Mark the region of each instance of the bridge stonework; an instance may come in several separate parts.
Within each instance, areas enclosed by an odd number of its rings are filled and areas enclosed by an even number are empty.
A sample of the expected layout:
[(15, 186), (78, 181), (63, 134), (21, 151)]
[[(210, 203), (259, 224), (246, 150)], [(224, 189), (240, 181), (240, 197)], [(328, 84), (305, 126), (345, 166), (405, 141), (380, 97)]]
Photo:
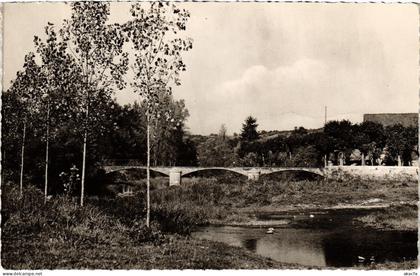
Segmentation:
[[(308, 172), (322, 176), (324, 176), (324, 173), (323, 169), (317, 168), (292, 168), (280, 167), (282, 168), (256, 167), (253, 168), (249, 167), (150, 167), (150, 170), (169, 176), (169, 185), (172, 186), (181, 184), (181, 177), (195, 172), (209, 170), (218, 170), (231, 171), (242, 175), (247, 176), (248, 180), (253, 181), (257, 181), (261, 175), (275, 173), (275, 172), (292, 171)], [(110, 173), (118, 171), (128, 170), (135, 169), (146, 169), (146, 166), (103, 166), (105, 173)]]
[[(291, 168), (255, 167), (256, 168), (244, 167), (150, 167), (150, 170), (169, 176), (169, 186), (180, 185), (182, 182), (182, 177), (191, 173), (207, 170), (222, 170), (235, 172), (247, 176), (250, 181), (257, 181), (261, 175), (275, 173), (275, 172), (294, 171), (306, 172), (316, 174), (326, 178), (333, 179), (346, 180), (354, 178), (365, 180), (387, 180), (410, 181), (417, 181), (419, 172), (419, 168), (415, 166), (410, 167), (406, 166), (328, 166), (324, 168), (303, 168), (299, 167)], [(136, 169), (146, 169), (146, 166), (103, 166), (105, 173), (110, 173), (118, 171)]]

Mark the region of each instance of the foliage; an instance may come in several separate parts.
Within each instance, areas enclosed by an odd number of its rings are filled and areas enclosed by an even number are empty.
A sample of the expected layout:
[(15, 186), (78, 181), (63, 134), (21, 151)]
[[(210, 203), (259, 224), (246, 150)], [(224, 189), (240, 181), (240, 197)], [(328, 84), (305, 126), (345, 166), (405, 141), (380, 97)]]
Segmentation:
[[(150, 132), (151, 124), (156, 124), (155, 133), (159, 130), (158, 126), (160, 117), (163, 116), (166, 121), (170, 120), (175, 126), (179, 126), (181, 122), (174, 122), (174, 116), (173, 111), (165, 109), (166, 106), (165, 101), (172, 92), (171, 84), (180, 85), (179, 73), (186, 70), (186, 67), (182, 60), (181, 53), (187, 51), (192, 48), (192, 41), (189, 39), (183, 39), (176, 33), (186, 29), (186, 23), (189, 17), (188, 11), (178, 9), (175, 5), (168, 2), (154, 2), (148, 4), (148, 8), (139, 3), (133, 4), (130, 10), (133, 19), (126, 24), (124, 28), (128, 38), (131, 42), (135, 51), (134, 56), (134, 61), (132, 65), (134, 75), (134, 79), (131, 85), (136, 93), (140, 95), (146, 107), (147, 156), (147, 206), (146, 225), (149, 226), (150, 220), (150, 161), (151, 153)], [(156, 144), (155, 155), (159, 152), (159, 139)], [(165, 132), (166, 128), (160, 128), (160, 132)], [(154, 160), (157, 161), (157, 155)]]
[(257, 123), (256, 118), (252, 117), (253, 116), (248, 116), (245, 121), (245, 122), (242, 126), (242, 131), (240, 135), (241, 139), (241, 141), (245, 142), (249, 142), (257, 140), (259, 137), (259, 135), (257, 131), (258, 124)]
[[(71, 4), (72, 10), (72, 16), (70, 20), (65, 20), (64, 25), (60, 32), (63, 41), (67, 43), (70, 50), (81, 72), (82, 77), (80, 93), (77, 98), (80, 105), (81, 129), (84, 138), (83, 143), (82, 175), (81, 180), (81, 204), (83, 206), (86, 169), (86, 161), (88, 134), (88, 129), (93, 126), (91, 122), (97, 122), (97, 118), (100, 118), (101, 112), (92, 112), (92, 106), (99, 107), (108, 100), (113, 91), (112, 86), (122, 90), (125, 84), (123, 77), (128, 67), (128, 54), (123, 52), (123, 46), (125, 39), (124, 34), (119, 24), (107, 24), (109, 13), (109, 3), (101, 2), (74, 2)], [(99, 123), (95, 126), (99, 128), (103, 125)]]
[[(19, 191), (12, 185), (6, 185), (2, 191), (2, 265), (8, 268), (76, 268), (122, 268), (135, 267), (139, 268), (174, 267), (180, 268), (197, 267), (231, 267), (232, 263), (225, 258), (238, 255), (241, 251), (219, 244), (201, 241), (170, 234), (167, 232), (189, 233), (194, 225), (215, 222), (236, 222), (251, 223), (253, 218), (248, 213), (255, 208), (267, 210), (271, 207), (276, 207), (305, 204), (326, 206), (330, 204), (357, 203), (373, 198), (380, 198), (383, 202), (417, 201), (417, 183), (378, 182), (374, 181), (368, 183), (352, 180), (347, 182), (294, 180), (286, 178), (280, 181), (275, 179), (262, 179), (255, 183), (239, 181), (236, 176), (222, 181), (217, 179), (199, 180), (196, 184), (157, 190), (152, 193), (154, 205), (152, 227), (146, 228), (142, 219), (144, 215), (144, 195), (139, 194), (132, 198), (120, 198), (116, 199), (90, 198), (82, 208), (67, 197), (53, 197), (44, 206), (42, 193), (34, 187), (26, 186), (23, 199), (19, 201)], [(404, 215), (404, 222), (410, 220), (410, 225), (415, 227), (417, 214), (415, 205), (409, 205), (405, 208), (396, 206), (384, 212), (378, 212), (378, 216), (371, 221), (396, 223), (398, 216)], [(219, 258), (217, 263), (211, 263), (212, 256)], [(192, 255), (195, 247), (198, 253)], [(109, 259), (117, 260), (110, 264)], [(133, 215), (137, 211), (139, 216)]]
[[(162, 36), (167, 33), (166, 28), (175, 31), (184, 29), (188, 12), (179, 10), (173, 4), (162, 7), (156, 3), (150, 6), (151, 10), (142, 10), (154, 14), (154, 19), (141, 17), (123, 24), (108, 24), (108, 18), (110, 14), (109, 3), (89, 2), (70, 3), (72, 11), (71, 18), (64, 21), (63, 27), (57, 30), (50, 22), (45, 28), (45, 39), (35, 36), (35, 53), (28, 53), (25, 58), (24, 69), (18, 73), (10, 89), (2, 94), (3, 105), (2, 114), (2, 143), (8, 147), (2, 147), (3, 181), (17, 181), (23, 142), (22, 133), (23, 123), (26, 128), (26, 137), (24, 161), (25, 165), (24, 180), (40, 187), (44, 178), (45, 150), (45, 140), (49, 140), (49, 177), (48, 194), (62, 193), (63, 189), (59, 175), (74, 165), (85, 172), (88, 193), (99, 193), (102, 189), (100, 181), (102, 177), (99, 167), (105, 159), (146, 159), (145, 130), (147, 106), (140, 104), (121, 106), (111, 96), (115, 89), (122, 89), (125, 84), (124, 74), (128, 67), (129, 56), (123, 50), (126, 43), (130, 42), (129, 35), (133, 35), (134, 21), (145, 26), (153, 21), (157, 30)], [(155, 129), (154, 135), (163, 139), (155, 139), (154, 156), (155, 164), (196, 164), (196, 155), (195, 144), (185, 136), (185, 121), (188, 113), (183, 100), (176, 101), (169, 95), (159, 94), (162, 98), (164, 112)], [(169, 37), (166, 43), (175, 43), (171, 45), (161, 44), (162, 56), (178, 56), (173, 62), (173, 74), (166, 77), (179, 85), (178, 72), (186, 69), (179, 55), (183, 50), (176, 48), (183, 43), (173, 37)], [(156, 64), (151, 64), (157, 76), (161, 76), (161, 70), (173, 61), (163, 60), (158, 62), (162, 66), (157, 70)], [(152, 37), (150, 28), (135, 38), (149, 41)], [(163, 13), (168, 17), (168, 26), (161, 26)], [(184, 50), (191, 48), (191, 41), (186, 38)], [(139, 60), (149, 48), (137, 51)], [(80, 144), (85, 144), (89, 154), (83, 149)], [(169, 22), (171, 17), (179, 19)], [(81, 160), (85, 152), (86, 160)], [(140, 8), (140, 4), (132, 6)], [(47, 136), (46, 129), (50, 129)]]
[(283, 267), (282, 265), (253, 255), (245, 250), (213, 242), (196, 240), (175, 234), (163, 233), (158, 222), (152, 222), (148, 229), (143, 222), (136, 222), (129, 226), (99, 207), (88, 201), (84, 207), (78, 206), (76, 202), (64, 197), (56, 197), (49, 200), (45, 206), (43, 202), (43, 195), (37, 188), (29, 186), (25, 187), (24, 197), (19, 201), (19, 190), (12, 186), (2, 187), (2, 266), (7, 269), (87, 269), (154, 269), (219, 268), (235, 267), (239, 268), (252, 267), (258, 268), (271, 267)]
[(161, 117), (166, 120), (173, 120), (172, 113), (178, 111), (165, 109), (167, 106), (165, 102), (172, 91), (171, 84), (180, 85), (179, 75), (181, 71), (185, 71), (186, 67), (182, 60), (182, 52), (187, 51), (192, 48), (192, 43), (191, 39), (182, 39), (177, 33), (186, 29), (186, 23), (189, 17), (188, 11), (179, 9), (172, 3), (154, 2), (156, 3), (137, 3), (132, 5), (130, 12), (133, 18), (125, 24), (123, 28), (135, 51), (132, 65), (134, 78), (131, 84), (135, 91), (144, 99), (147, 112), (147, 117), (159, 118)]
[[(368, 121), (357, 124), (353, 124), (348, 121), (343, 121), (331, 121), (327, 123), (324, 129), (314, 130), (308, 130), (302, 127), (297, 127), (293, 130), (285, 133), (273, 132), (261, 132), (260, 139), (250, 142), (244, 142), (235, 137), (226, 137), (224, 142), (218, 141), (215, 134), (205, 138), (197, 136), (193, 139), (197, 142), (199, 164), (224, 164), (224, 166), (268, 166), (299, 166), (320, 167), (325, 165), (325, 158), (335, 164), (339, 164), (339, 155), (344, 154), (345, 164), (356, 163), (361, 164), (361, 155), (364, 155), (366, 165), (377, 165), (381, 164), (396, 165), (399, 154), (403, 165), (411, 165), (413, 160), (418, 160), (417, 127), (404, 127), (400, 125), (389, 126), (385, 128), (380, 124)], [(354, 160), (354, 152), (359, 152), (359, 157)], [(223, 159), (220, 152), (228, 158)]]
[(133, 206), (131, 210), (139, 210), (143, 212), (143, 208), (139, 208), (132, 202), (127, 203), (120, 201), (115, 202), (109, 201), (118, 210), (111, 210), (110, 207), (88, 204), (82, 207), (77, 206), (76, 202), (70, 198), (66, 197), (58, 197), (50, 200), (44, 205), (42, 193), (35, 187), (28, 186), (25, 190), (24, 196), (22, 200), (18, 200), (17, 191), (14, 187), (8, 187), (5, 191), (7, 197), (3, 197), (2, 221), (3, 225), (2, 230), (3, 238), (8, 239), (18, 238), (22, 236), (39, 237), (44, 237), (48, 233), (48, 238), (62, 240), (74, 245), (83, 244), (83, 246), (97, 244), (117, 244), (125, 242), (129, 240), (139, 243), (149, 242), (158, 243), (164, 241), (164, 237), (156, 223), (148, 230), (144, 225), (143, 216), (139, 217), (132, 216), (133, 220), (124, 219), (127, 214), (127, 208), (123, 211), (122, 207)]
[(18, 171), (20, 159), (20, 148), (22, 140), (22, 122), (16, 121), (16, 118), (22, 118), (25, 111), (20, 102), (20, 98), (17, 93), (3, 92), (2, 95), (2, 140), (2, 183), (12, 180), (18, 181)]
[(320, 162), (319, 157), (319, 153), (315, 147), (313, 146), (309, 146), (305, 147), (302, 147), (298, 148), (292, 158), (288, 161), (285, 161), (292, 167), (316, 167), (318, 166)]
[[(160, 113), (165, 115), (162, 116), (159, 114), (154, 118), (151, 130), (151, 136), (152, 140), (151, 151), (152, 164), (155, 166), (168, 166), (177, 164), (178, 155), (179, 155), (178, 147), (182, 147), (185, 146), (183, 141), (184, 133), (184, 125), (186, 120), (189, 115), (183, 100), (175, 101), (172, 96), (163, 94), (164, 95), (159, 95)], [(143, 108), (146, 112), (146, 107)]]
[(226, 124), (222, 124), (219, 130), (219, 135), (223, 141), (224, 139), (225, 141), (227, 134), (227, 129), (225, 125)]
[(394, 160), (397, 155), (400, 155), (404, 164), (408, 166), (411, 162), (412, 158), (411, 154), (413, 150), (417, 152), (418, 157), (418, 148), (416, 147), (418, 143), (418, 128), (410, 127), (404, 127), (398, 124), (399, 125), (389, 126), (385, 128), (386, 138), (386, 144), (389, 151)]
[(418, 227), (418, 220), (416, 219), (418, 215), (418, 210), (417, 205), (413, 204), (406, 204), (402, 205), (392, 205), (388, 208), (383, 210), (379, 210), (367, 215), (357, 218), (358, 221), (362, 222), (366, 225), (372, 227), (382, 229), (390, 229), (401, 230), (405, 231), (410, 230), (416, 231)]
[(340, 121), (330, 121), (326, 124), (324, 128), (324, 132), (329, 138), (330, 146), (329, 150), (330, 152), (336, 149), (340, 150), (345, 151), (352, 148), (352, 142), (351, 140), (353, 136), (352, 125), (350, 121), (346, 120)]
[(235, 166), (239, 166), (241, 163), (237, 155), (234, 150), (228, 142), (228, 141), (221, 136), (216, 136), (208, 139), (204, 142), (198, 145), (197, 149), (198, 161), (200, 166), (207, 167), (218, 167)]

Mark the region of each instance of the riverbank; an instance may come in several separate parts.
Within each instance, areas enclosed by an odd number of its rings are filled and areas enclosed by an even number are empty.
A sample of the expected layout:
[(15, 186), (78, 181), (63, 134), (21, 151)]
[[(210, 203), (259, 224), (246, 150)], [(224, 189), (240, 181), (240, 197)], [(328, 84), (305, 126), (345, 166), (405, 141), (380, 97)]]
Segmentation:
[(152, 201), (158, 209), (173, 209), (182, 210), (194, 217), (196, 224), (204, 224), (250, 226), (283, 225), (291, 222), (287, 220), (269, 221), (260, 220), (259, 216), (266, 214), (283, 214), (324, 212), (334, 210), (372, 210), (368, 217), (358, 218), (354, 220), (368, 226), (387, 230), (402, 230), (413, 231), (417, 229), (417, 202), (418, 198), (416, 182), (372, 181), (351, 180), (346, 182), (332, 181), (299, 181), (285, 180), (281, 181), (267, 180), (261, 180), (257, 182), (246, 182), (232, 178), (231, 181), (222, 181), (214, 179), (204, 179), (178, 187), (154, 191), (152, 195)]
[(180, 236), (168, 235), (161, 244), (148, 243), (136, 244), (129, 242), (111, 245), (107, 244), (86, 244), (82, 243), (77, 246), (68, 242), (53, 240), (45, 240), (41, 237), (27, 237), (23, 239), (14, 239), (6, 240), (2, 245), (2, 268), (15, 270), (26, 269), (136, 269), (146, 270), (157, 269), (300, 269), (305, 267), (299, 265), (283, 264), (252, 253), (244, 249), (230, 246), (221, 243), (203, 240), (197, 240)]
[[(265, 206), (257, 210), (245, 208), (236, 210), (236, 212), (222, 219), (210, 219), (209, 223), (213, 225), (246, 226), (286, 226), (292, 224), (294, 214), (304, 214), (316, 216), (317, 214), (321, 214), (340, 211), (346, 211), (356, 213), (370, 213), (366, 215), (355, 216), (353, 220), (366, 227), (383, 230), (413, 231), (417, 231), (418, 227), (417, 210), (417, 204), (414, 202), (401, 202), (399, 203), (390, 203), (365, 205), (343, 204), (331, 206), (322, 206), (310, 204), (306, 205), (290, 206)], [(265, 220), (260, 217), (269, 217), (274, 214), (277, 217), (285, 217), (289, 219), (276, 219), (270, 218)]]
[[(122, 212), (119, 217), (112, 215), (107, 209), (99, 207), (87, 201), (84, 207), (79, 207), (74, 200), (63, 197), (57, 197), (44, 204), (42, 192), (34, 187), (25, 188), (23, 198), (19, 199), (18, 189), (3, 186), (2, 203), (2, 239), (1, 264), (4, 269), (18, 270), (37, 269), (287, 269), (303, 268), (301, 265), (287, 264), (277, 262), (252, 253), (244, 249), (206, 240), (195, 240), (187, 235), (165, 232), (165, 225), (158, 220), (153, 220), (150, 228), (145, 227), (143, 220), (144, 216), (141, 205), (133, 206), (133, 201), (114, 201), (115, 205), (110, 206), (116, 212)], [(132, 212), (128, 213), (122, 202), (130, 205), (133, 209), (140, 208), (138, 214)], [(179, 224), (187, 221), (179, 219)], [(138, 215), (140, 216), (138, 220), (133, 219)]]
[[(44, 205), (42, 192), (33, 187), (25, 188), (23, 199), (19, 199), (18, 190), (12, 187), (3, 187), (2, 200), (2, 266), (7, 269), (147, 269), (291, 269), (308, 268), (304, 266), (281, 263), (252, 253), (244, 249), (210, 241), (192, 239), (189, 235), (197, 225), (219, 224), (260, 225), (262, 221), (257, 219), (256, 213), (285, 212), (304, 210), (336, 209), (353, 207), (366, 208), (377, 208), (372, 217), (363, 219), (359, 222), (373, 227), (380, 222), (389, 221), (381, 228), (386, 229), (414, 229), (412, 221), (417, 221), (417, 215), (414, 211), (415, 205), (385, 213), (381, 211), (415, 201), (417, 197), (417, 183), (372, 183), (368, 185), (357, 182), (350, 183), (298, 181), (286, 182), (264, 181), (255, 182), (223, 181), (204, 179), (199, 183), (193, 183), (179, 187), (171, 187), (152, 191), (152, 226), (148, 228), (144, 226), (145, 208), (144, 194), (140, 193), (132, 197), (110, 199), (88, 198), (85, 207), (79, 207), (75, 201), (64, 197), (55, 197)], [(414, 262), (402, 262), (392, 265), (392, 269), (410, 269)], [(399, 218), (406, 218), (398, 225)], [(272, 221), (264, 223), (272, 226)], [(288, 223), (282, 220), (278, 223)]]
[[(286, 227), (295, 223), (293, 215), (305, 214), (308, 218), (311, 214), (316, 218), (320, 214), (332, 211), (348, 211), (361, 214), (353, 217), (347, 223), (360, 227), (368, 227), (385, 231), (417, 231), (418, 216), (416, 203), (418, 198), (416, 182), (374, 181), (369, 182), (354, 180), (346, 182), (332, 181), (284, 181), (262, 180), (255, 182), (204, 180), (203, 181), (154, 192), (153, 196), (155, 204), (164, 209), (182, 209), (197, 219), (197, 224), (263, 227), (271, 226)], [(371, 266), (364, 266), (364, 269), (412, 269), (417, 267), (417, 261), (404, 261), (402, 262), (387, 262)], [(279, 219), (263, 219), (264, 215), (271, 215), (275, 214)]]
[[(418, 269), (418, 260), (410, 260), (412, 261), (396, 262), (389, 262), (378, 264), (374, 264), (369, 266), (368, 269), (377, 270), (411, 270)], [(359, 268), (364, 270), (367, 268), (365, 267), (361, 267)]]
[(409, 204), (395, 204), (383, 209), (377, 210), (368, 215), (357, 218), (357, 220), (365, 225), (376, 229), (389, 230), (418, 231), (418, 206), (414, 203)]

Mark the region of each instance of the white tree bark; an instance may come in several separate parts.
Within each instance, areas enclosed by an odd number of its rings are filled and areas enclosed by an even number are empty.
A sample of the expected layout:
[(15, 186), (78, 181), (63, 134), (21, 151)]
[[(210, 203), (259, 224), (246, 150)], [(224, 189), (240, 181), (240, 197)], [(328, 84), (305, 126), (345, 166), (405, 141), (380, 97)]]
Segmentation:
[(150, 227), (150, 116), (148, 113), (147, 118), (147, 168), (146, 166), (147, 174), (147, 207), (146, 222), (146, 226), (149, 227)]
[(48, 185), (48, 170), (49, 152), (49, 138), (50, 120), (50, 107), (48, 102), (47, 109), (47, 119), (46, 138), (46, 142), (45, 161), (45, 175), (44, 194), (44, 203), (48, 202), (47, 201)]
[(86, 119), (84, 132), (83, 149), (82, 171), (81, 184), (81, 192), (80, 205), (83, 206), (84, 202), (84, 192), (85, 184), (86, 164), (87, 144), (88, 129), (88, 125), (89, 107), (89, 102), (88, 100), (86, 111)]
[(22, 198), (23, 194), (23, 181), (24, 163), (24, 154), (25, 148), (26, 130), (26, 121), (25, 119), (23, 126), (23, 135), (22, 139), (21, 154), (21, 162), (20, 179), (20, 195)]

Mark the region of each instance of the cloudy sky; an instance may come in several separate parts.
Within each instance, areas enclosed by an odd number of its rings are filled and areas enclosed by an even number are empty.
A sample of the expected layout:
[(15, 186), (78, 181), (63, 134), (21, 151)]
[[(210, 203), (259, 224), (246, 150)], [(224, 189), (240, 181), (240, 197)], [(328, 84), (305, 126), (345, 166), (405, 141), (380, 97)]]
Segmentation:
[[(221, 124), (226, 124), (229, 133), (240, 132), (242, 122), (249, 115), (256, 116), (260, 129), (275, 130), (293, 129), (294, 125), (309, 128), (322, 127), (324, 120), (324, 106), (328, 106), (328, 119), (349, 119), (355, 122), (361, 121), (363, 113), (396, 112), (417, 112), (419, 99), (418, 88), (418, 64), (419, 20), (417, 7), (412, 4), (367, 4), (239, 3), (185, 3), (181, 5), (192, 12), (186, 35), (194, 39), (193, 49), (184, 55), (188, 70), (182, 74), (182, 85), (175, 89), (174, 97), (185, 99), (190, 115), (187, 125), (192, 133), (204, 134), (217, 133)], [(69, 7), (61, 3), (5, 4), (4, 27), (4, 72), (3, 81), (6, 89), (22, 65), (25, 53), (33, 49), (33, 35), (43, 33), (43, 28), (48, 21), (58, 24), (70, 15)], [(114, 3), (111, 10), (112, 20), (123, 22), (127, 15), (128, 3)], [(116, 94), (119, 103), (133, 102), (137, 98), (127, 89)]]

